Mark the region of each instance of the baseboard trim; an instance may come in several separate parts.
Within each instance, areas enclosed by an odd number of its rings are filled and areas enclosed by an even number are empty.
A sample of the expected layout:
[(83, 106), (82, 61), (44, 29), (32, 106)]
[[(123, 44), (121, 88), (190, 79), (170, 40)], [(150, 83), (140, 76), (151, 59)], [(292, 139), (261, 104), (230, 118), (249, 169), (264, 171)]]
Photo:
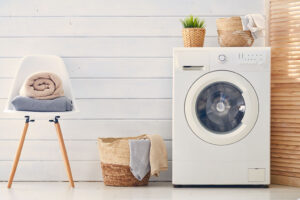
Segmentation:
[(175, 184), (175, 186), (173, 183), (173, 187), (176, 188), (267, 188), (270, 186), (268, 185), (179, 185)]

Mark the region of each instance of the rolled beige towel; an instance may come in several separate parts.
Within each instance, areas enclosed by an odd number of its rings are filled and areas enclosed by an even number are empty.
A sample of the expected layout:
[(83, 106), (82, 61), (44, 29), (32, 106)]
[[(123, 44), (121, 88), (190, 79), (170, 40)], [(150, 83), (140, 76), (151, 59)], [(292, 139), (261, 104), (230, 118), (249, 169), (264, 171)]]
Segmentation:
[(20, 95), (22, 96), (29, 97), (37, 99), (54, 99), (61, 96), (64, 96), (64, 92), (62, 82), (58, 75), (48, 72), (41, 72), (34, 74), (27, 78), (24, 83), (20, 90)]

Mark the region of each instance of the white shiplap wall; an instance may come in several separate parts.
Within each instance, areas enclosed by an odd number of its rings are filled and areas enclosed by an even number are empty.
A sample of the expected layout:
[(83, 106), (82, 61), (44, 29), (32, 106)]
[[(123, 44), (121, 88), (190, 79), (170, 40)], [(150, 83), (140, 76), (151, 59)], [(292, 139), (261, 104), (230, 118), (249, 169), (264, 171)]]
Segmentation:
[[(263, 0), (135, 0), (2, 0), (0, 6), (0, 110), (3, 108), (21, 57), (30, 54), (55, 54), (63, 57), (71, 76), (75, 94), (81, 114), (68, 119), (62, 120), (61, 124), (64, 135), (74, 177), (76, 181), (88, 180), (93, 181), (101, 179), (96, 137), (105, 137), (131, 136), (147, 133), (154, 133), (161, 134), (166, 141), (169, 153), (170, 170), (161, 174), (160, 178), (152, 180), (171, 180), (171, 111), (172, 65), (172, 47), (182, 46), (180, 18), (190, 14), (198, 15), (206, 20), (207, 26), (206, 46), (217, 46), (217, 36), (215, 24), (216, 18), (224, 16), (239, 15), (264, 12), (264, 4)], [(30, 125), (28, 134), (15, 180), (67, 180), (58, 145), (53, 125), (46, 121), (38, 121)], [(23, 119), (0, 113), (0, 181), (7, 180), (24, 122)]]

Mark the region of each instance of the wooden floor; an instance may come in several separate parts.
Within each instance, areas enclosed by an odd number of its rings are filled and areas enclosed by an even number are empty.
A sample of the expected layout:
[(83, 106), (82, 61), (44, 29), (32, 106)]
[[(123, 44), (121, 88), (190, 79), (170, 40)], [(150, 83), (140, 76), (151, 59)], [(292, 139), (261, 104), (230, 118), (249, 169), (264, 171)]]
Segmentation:
[(145, 199), (149, 200), (153, 199), (158, 200), (188, 200), (192, 199), (217, 200), (217, 199), (224, 200), (296, 200), (300, 199), (300, 188), (273, 185), (268, 188), (173, 188), (170, 182), (151, 182), (149, 186), (145, 187), (127, 187), (109, 187), (99, 182), (79, 182), (75, 183), (76, 188), (72, 189), (69, 187), (69, 183), (65, 182), (17, 182), (13, 184), (12, 189), (6, 189), (6, 182), (0, 182), (0, 200), (54, 200), (108, 200), (130, 200), (140, 200)]

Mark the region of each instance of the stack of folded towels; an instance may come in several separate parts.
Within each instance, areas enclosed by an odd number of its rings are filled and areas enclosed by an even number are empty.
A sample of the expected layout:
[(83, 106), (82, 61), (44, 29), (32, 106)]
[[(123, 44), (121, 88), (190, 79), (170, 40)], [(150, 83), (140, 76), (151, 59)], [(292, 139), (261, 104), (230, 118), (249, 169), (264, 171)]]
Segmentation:
[(20, 90), (20, 95), (15, 97), (12, 102), (14, 108), (18, 111), (45, 112), (61, 112), (72, 111), (73, 107), (71, 100), (64, 96), (64, 92), (62, 82), (58, 75), (48, 72), (41, 72), (34, 74), (27, 78), (24, 83)]

